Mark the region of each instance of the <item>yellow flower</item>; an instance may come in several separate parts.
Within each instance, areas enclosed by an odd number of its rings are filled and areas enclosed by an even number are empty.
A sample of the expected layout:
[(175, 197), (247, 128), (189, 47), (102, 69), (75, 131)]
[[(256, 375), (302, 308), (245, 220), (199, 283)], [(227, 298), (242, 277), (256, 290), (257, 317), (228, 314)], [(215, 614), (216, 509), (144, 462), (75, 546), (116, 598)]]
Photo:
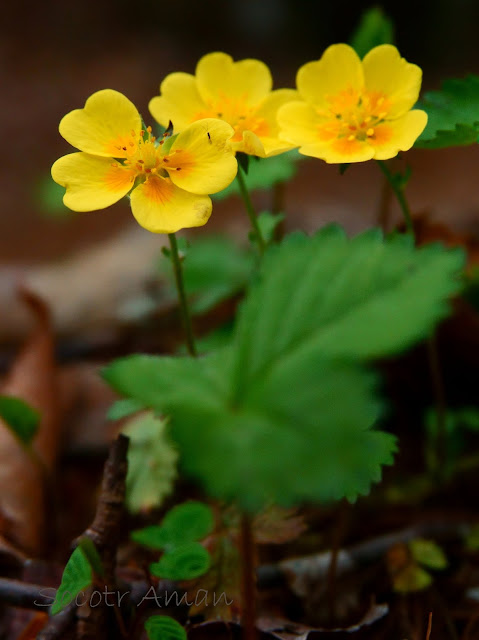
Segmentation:
[(418, 98), (423, 73), (419, 67), (406, 61), (392, 45), (381, 45), (374, 48), (361, 61), (354, 49), (344, 43), (329, 46), (319, 61), (310, 62), (301, 67), (297, 74), (297, 87), (303, 102), (295, 101), (283, 106), (278, 113), (281, 135), (285, 140), (297, 146), (302, 154), (320, 158), (329, 163), (346, 163), (366, 161), (370, 159), (385, 160), (411, 148), (427, 124), (427, 114), (420, 110), (411, 110)]
[(208, 195), (224, 189), (236, 177), (237, 163), (228, 141), (235, 132), (228, 124), (218, 119), (203, 119), (191, 125), (173, 139), (165, 138), (158, 141), (152, 136), (150, 126), (145, 130), (136, 107), (121, 93), (107, 89), (93, 94), (86, 102), (85, 107), (68, 113), (61, 121), (59, 129), (62, 136), (80, 151), (65, 156), (56, 161), (52, 168), (52, 178), (66, 189), (64, 204), (74, 211), (90, 211), (108, 207), (130, 193), (132, 212), (140, 225), (155, 233), (172, 233), (184, 228), (200, 226), (206, 223), (211, 214), (212, 204)]
[(276, 115), (279, 107), (291, 100), (298, 99), (297, 91), (290, 89), (281, 89), (272, 91), (272, 78), (268, 67), (259, 60), (246, 59), (235, 62), (228, 54), (215, 52), (206, 55), (199, 60), (196, 69), (196, 75), (180, 72), (170, 74), (163, 81), (160, 87), (160, 96), (154, 97), (149, 104), (150, 112), (157, 121), (165, 127), (171, 119), (176, 129), (181, 131), (192, 122), (204, 118), (219, 118), (229, 123), (234, 129), (234, 135), (231, 141), (233, 150), (262, 157), (272, 156), (291, 149), (293, 146), (279, 139)]

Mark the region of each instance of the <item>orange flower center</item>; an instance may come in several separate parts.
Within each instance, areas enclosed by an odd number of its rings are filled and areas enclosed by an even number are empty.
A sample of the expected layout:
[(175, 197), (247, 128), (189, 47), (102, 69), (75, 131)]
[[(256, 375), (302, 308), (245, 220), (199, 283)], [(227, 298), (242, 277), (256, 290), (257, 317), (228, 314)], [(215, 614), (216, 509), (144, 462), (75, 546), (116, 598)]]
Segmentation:
[(369, 141), (374, 141), (377, 136), (377, 126), (383, 125), (388, 116), (391, 105), (386, 95), (380, 92), (354, 89), (350, 88), (327, 98), (329, 105), (327, 109), (318, 111), (318, 115), (326, 120), (319, 127), (319, 135), (321, 140), (326, 141), (334, 139), (341, 139), (350, 143)]
[(162, 149), (165, 139), (157, 141), (155, 137), (151, 135), (151, 127), (148, 127), (146, 131), (142, 130), (139, 133), (132, 130), (130, 136), (124, 137), (115, 142), (115, 149), (119, 152), (117, 157), (122, 157), (125, 159), (112, 164), (113, 167), (122, 169), (130, 173), (132, 182), (138, 178), (142, 182), (154, 174), (163, 177), (168, 177), (168, 172), (174, 170), (178, 171), (182, 169), (175, 160), (175, 156), (178, 150), (173, 151), (165, 154)]
[(219, 118), (229, 123), (233, 128), (235, 132), (230, 142), (242, 142), (244, 131), (250, 131), (254, 133), (259, 137), (263, 137), (269, 135), (269, 126), (265, 119), (257, 115), (257, 108), (248, 106), (244, 97), (232, 97), (224, 95), (220, 95), (217, 99), (208, 101), (205, 109), (196, 113), (191, 121), (193, 121), (204, 118)]

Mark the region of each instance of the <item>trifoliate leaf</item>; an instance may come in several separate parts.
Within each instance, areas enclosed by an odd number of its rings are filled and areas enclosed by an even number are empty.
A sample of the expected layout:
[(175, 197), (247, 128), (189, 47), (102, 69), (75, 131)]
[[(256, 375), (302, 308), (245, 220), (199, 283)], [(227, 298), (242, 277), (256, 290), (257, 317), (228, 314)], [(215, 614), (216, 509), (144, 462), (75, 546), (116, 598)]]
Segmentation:
[(178, 454), (166, 433), (166, 421), (157, 417), (150, 413), (144, 413), (130, 420), (121, 431), (130, 438), (128, 453), (128, 463), (126, 503), (129, 511), (133, 513), (161, 506), (162, 501), (171, 491), (177, 474), (176, 465)]
[(145, 623), (145, 629), (149, 640), (187, 640), (186, 630), (174, 619), (168, 616), (164, 616), (154, 615), (147, 619)]
[(177, 547), (161, 556), (159, 561), (150, 565), (150, 569), (153, 575), (166, 579), (173, 580), (190, 580), (198, 577), (207, 572), (210, 566), (210, 556), (207, 550), (200, 544), (196, 542), (191, 542)]
[(414, 146), (432, 149), (468, 145), (476, 143), (479, 137), (479, 76), (470, 75), (463, 79), (448, 79), (443, 84), (441, 90), (428, 92), (417, 106), (428, 113), (428, 122), (426, 127)]
[(23, 445), (28, 446), (30, 445), (38, 429), (40, 418), (39, 412), (19, 398), (11, 396), (0, 395), (0, 417)]
[(171, 549), (179, 545), (203, 539), (212, 531), (214, 524), (212, 510), (206, 505), (196, 501), (188, 501), (171, 509), (165, 516), (160, 526), (151, 526), (132, 532), (132, 539), (139, 543), (154, 549)]
[(172, 508), (165, 516), (162, 522), (162, 528), (169, 532), (170, 537), (175, 541), (188, 542), (200, 540), (204, 538), (211, 533), (214, 525), (214, 518), (210, 507), (203, 503), (191, 500)]
[[(296, 173), (297, 167), (297, 161), (301, 158), (297, 151), (292, 151), (268, 158), (261, 159), (251, 158), (249, 162), (248, 171), (244, 178), (249, 192), (259, 189), (269, 189), (277, 184), (291, 180)], [(235, 179), (227, 188), (220, 192), (212, 195), (212, 199), (221, 200), (234, 194), (239, 196), (240, 190)]]
[(420, 564), (432, 569), (445, 569), (448, 565), (447, 559), (442, 549), (433, 541), (420, 538), (417, 538), (410, 541), (408, 544), (412, 556), (416, 562)]
[(145, 408), (144, 406), (134, 400), (130, 398), (117, 400), (108, 410), (107, 417), (108, 420), (119, 420), (137, 412)]
[(152, 525), (135, 531), (131, 532), (131, 538), (136, 542), (151, 549), (158, 550), (166, 549), (171, 543), (171, 538), (168, 531), (159, 525)]
[(66, 565), (63, 574), (61, 583), (56, 593), (55, 599), (51, 608), (51, 614), (54, 615), (59, 612), (72, 602), (80, 592), (88, 587), (92, 582), (92, 569), (82, 549), (78, 546), (73, 552)]
[(268, 249), (257, 283), (250, 290), (243, 303), (231, 346), (210, 356), (198, 359), (135, 356), (114, 362), (105, 370), (105, 377), (118, 391), (170, 416), (173, 439), (178, 443), (184, 473), (199, 480), (213, 496), (226, 500), (236, 500), (243, 509), (255, 511), (270, 502), (288, 506), (304, 501), (326, 501), (345, 497), (352, 499), (369, 491), (371, 483), (380, 479), (382, 465), (391, 463), (396, 441), (391, 435), (370, 429), (380, 416), (381, 404), (377, 398), (375, 377), (363, 367), (366, 360), (396, 353), (427, 333), (448, 311), (447, 299), (460, 289), (457, 275), (463, 261), (462, 252), (433, 245), (416, 250), (409, 238), (398, 236), (384, 241), (379, 233), (368, 232), (349, 240), (339, 228), (330, 226), (311, 238), (299, 233), (288, 237), (280, 246)]
[[(210, 236), (203, 240), (199, 240), (189, 248), (183, 267), (185, 287), (187, 293), (191, 300), (191, 306), (194, 313), (204, 313), (215, 306), (220, 302), (235, 295), (243, 290), (249, 281), (254, 268), (255, 260), (253, 253), (241, 248), (230, 238), (226, 236)], [(176, 296), (173, 286), (173, 275), (170, 267), (172, 294)]]
[(360, 58), (364, 57), (372, 48), (382, 44), (394, 44), (394, 27), (391, 19), (387, 17), (381, 8), (377, 7), (373, 7), (365, 11), (361, 17), (360, 22), (353, 35), (350, 41), (351, 46), (355, 49)]

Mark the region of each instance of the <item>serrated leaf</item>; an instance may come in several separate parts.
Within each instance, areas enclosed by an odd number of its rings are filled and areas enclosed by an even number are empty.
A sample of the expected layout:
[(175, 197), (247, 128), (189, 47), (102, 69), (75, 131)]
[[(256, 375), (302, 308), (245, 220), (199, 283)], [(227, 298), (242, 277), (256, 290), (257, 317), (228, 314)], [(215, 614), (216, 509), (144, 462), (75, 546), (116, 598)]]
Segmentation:
[(207, 550), (200, 544), (196, 542), (190, 542), (182, 545), (178, 546), (162, 555), (159, 561), (150, 565), (150, 569), (153, 575), (166, 579), (173, 580), (190, 580), (198, 577), (207, 572), (210, 566), (210, 556)]
[(448, 565), (447, 559), (442, 549), (433, 541), (420, 538), (417, 538), (410, 541), (408, 544), (412, 557), (420, 564), (432, 569), (445, 569)]
[(214, 526), (214, 520), (211, 508), (205, 504), (200, 502), (191, 500), (176, 506), (169, 510), (163, 519), (162, 524), (162, 528), (169, 532), (169, 534), (174, 541), (189, 542), (200, 540), (210, 534)]
[[(154, 416), (151, 412), (147, 412), (132, 419), (123, 427), (122, 432), (129, 437), (130, 441), (127, 457), (128, 461), (126, 503), (129, 511), (133, 513), (161, 506), (165, 497), (171, 493), (177, 474), (176, 470), (178, 454), (166, 432), (166, 420)], [(138, 402), (141, 405), (147, 404)]]
[(281, 246), (268, 249), (257, 284), (250, 290), (242, 306), (232, 346), (211, 356), (195, 360), (138, 356), (117, 361), (108, 367), (104, 375), (117, 390), (171, 416), (172, 435), (181, 450), (184, 473), (198, 479), (212, 495), (225, 500), (236, 500), (243, 509), (256, 511), (269, 501), (287, 506), (303, 501), (326, 501), (346, 497), (351, 500), (368, 492), (371, 484), (381, 478), (381, 465), (391, 463), (396, 441), (391, 435), (370, 429), (382, 412), (376, 389), (376, 379), (361, 362), (401, 351), (428, 332), (448, 311), (447, 298), (459, 290), (458, 272), (463, 262), (462, 253), (433, 245), (417, 250), (408, 238), (398, 236), (384, 241), (378, 232), (369, 232), (348, 240), (341, 228), (328, 227), (312, 238), (299, 234), (291, 235)]
[(0, 417), (10, 429), (15, 436), (20, 440), (23, 445), (29, 446), (36, 434), (40, 423), (40, 415), (38, 411), (19, 398), (12, 396), (0, 395)]
[(61, 583), (56, 593), (55, 599), (51, 608), (51, 615), (55, 615), (73, 601), (80, 592), (92, 584), (92, 570), (88, 560), (80, 547), (77, 547), (73, 552), (66, 565), (63, 574)]
[(214, 522), (212, 511), (207, 505), (196, 501), (188, 501), (171, 509), (165, 516), (161, 525), (145, 527), (132, 533), (132, 539), (139, 543), (154, 549), (171, 549), (179, 545), (203, 539), (213, 530)]
[(428, 113), (428, 122), (426, 127), (414, 146), (433, 149), (472, 144), (478, 142), (479, 132), (479, 76), (470, 75), (463, 79), (448, 79), (443, 84), (441, 90), (428, 92), (417, 106)]
[[(249, 163), (248, 172), (243, 176), (249, 192), (259, 189), (270, 189), (275, 185), (280, 183), (287, 182), (293, 178), (297, 170), (297, 162), (301, 159), (297, 151), (293, 150), (270, 158), (261, 159), (251, 158)], [(211, 196), (213, 200), (221, 200), (232, 195), (238, 195), (241, 193), (235, 179), (227, 188), (220, 192)]]
[(168, 616), (163, 616), (155, 615), (147, 619), (145, 623), (145, 628), (149, 640), (186, 640), (187, 638), (186, 632), (182, 625), (172, 618)]
[(320, 357), (375, 358), (390, 355), (406, 348), (416, 340), (428, 334), (436, 322), (448, 313), (447, 299), (460, 290), (459, 272), (465, 260), (462, 250), (447, 250), (440, 245), (429, 245), (417, 250), (410, 239), (398, 236), (384, 240), (379, 232), (372, 230), (349, 239), (339, 227), (329, 226), (311, 238), (301, 234), (291, 234), (281, 245), (270, 249), (264, 259), (261, 277), (242, 306), (236, 333), (234, 388), (238, 399), (245, 388), (254, 389), (276, 360), (282, 367), (294, 369), (299, 361)]
[(130, 398), (116, 400), (113, 405), (109, 409), (107, 413), (107, 419), (113, 421), (122, 419), (140, 411), (145, 408), (140, 403)]
[(171, 538), (169, 532), (159, 525), (153, 525), (134, 531), (131, 534), (131, 538), (137, 543), (155, 550), (162, 550), (168, 547), (171, 543)]
[(364, 57), (372, 48), (382, 44), (394, 44), (394, 27), (391, 19), (385, 15), (384, 11), (378, 7), (374, 7), (365, 11), (361, 17), (360, 22), (353, 35), (350, 41), (351, 46), (355, 49), (360, 58)]

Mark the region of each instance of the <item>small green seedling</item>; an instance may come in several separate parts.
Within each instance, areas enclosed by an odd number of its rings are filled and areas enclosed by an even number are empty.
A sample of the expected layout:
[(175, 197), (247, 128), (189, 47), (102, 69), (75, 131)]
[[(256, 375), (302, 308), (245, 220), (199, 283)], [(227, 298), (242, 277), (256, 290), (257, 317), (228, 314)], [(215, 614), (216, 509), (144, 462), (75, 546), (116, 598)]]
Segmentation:
[(164, 518), (160, 526), (150, 526), (132, 533), (132, 539), (141, 544), (155, 550), (162, 550), (163, 554), (158, 562), (153, 563), (149, 566), (152, 574), (158, 577), (179, 581), (197, 578), (207, 572), (210, 566), (210, 556), (208, 552), (198, 541), (208, 536), (213, 530), (214, 522), (211, 510), (207, 505), (196, 501), (189, 501), (171, 509)]

